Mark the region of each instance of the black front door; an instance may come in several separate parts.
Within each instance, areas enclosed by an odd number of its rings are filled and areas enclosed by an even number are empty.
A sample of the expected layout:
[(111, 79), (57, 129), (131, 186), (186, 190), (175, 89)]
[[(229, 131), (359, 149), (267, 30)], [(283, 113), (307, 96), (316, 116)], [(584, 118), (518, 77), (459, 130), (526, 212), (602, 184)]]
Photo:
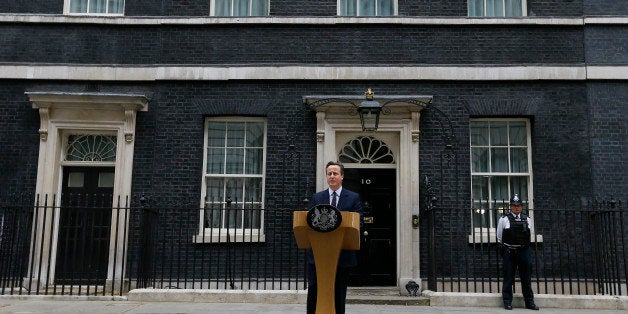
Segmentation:
[(63, 284), (103, 284), (106, 278), (111, 227), (112, 201), (114, 168), (108, 167), (63, 167), (63, 182), (55, 273), (56, 283)]
[(345, 176), (343, 187), (359, 193), (362, 201), (365, 221), (362, 233), (361, 249), (358, 254), (358, 265), (350, 277), (350, 286), (396, 286), (396, 169), (345, 169)]

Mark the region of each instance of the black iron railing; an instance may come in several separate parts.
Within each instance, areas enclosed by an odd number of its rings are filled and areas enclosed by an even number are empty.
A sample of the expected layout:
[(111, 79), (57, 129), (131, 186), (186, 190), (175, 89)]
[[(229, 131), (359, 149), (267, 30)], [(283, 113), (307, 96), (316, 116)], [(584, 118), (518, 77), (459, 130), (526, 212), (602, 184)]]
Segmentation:
[[(534, 221), (532, 243), (534, 264), (532, 278), (537, 293), (560, 294), (595, 294), (628, 295), (626, 289), (628, 246), (628, 215), (620, 202), (591, 202), (578, 208), (523, 209)], [(484, 202), (475, 202), (474, 209), (436, 208), (423, 214), (427, 231), (424, 239), (435, 243), (435, 254), (422, 251), (425, 256), (435, 256), (434, 260), (424, 259), (422, 263), (422, 272), (431, 289), (439, 291), (466, 292), (501, 292), (501, 259), (495, 233), (497, 223), (509, 203), (502, 201)], [(437, 266), (431, 269), (430, 262)], [(435, 221), (432, 226), (428, 221)]]
[[(82, 202), (60, 205), (53, 196), (34, 199), (27, 197), (20, 201), (0, 198), (0, 294), (122, 295), (134, 288), (197, 289), (297, 290), (306, 288), (304, 251), (297, 249), (292, 231), (292, 208), (260, 208), (254, 204), (208, 202), (204, 208), (179, 202), (123, 198), (114, 199), (109, 207), (97, 202)], [(626, 282), (628, 251), (628, 217), (621, 202), (599, 202), (578, 208), (560, 207), (528, 209), (524, 210), (534, 219), (533, 250), (534, 262), (533, 279), (535, 293), (627, 295)], [(499, 292), (501, 288), (501, 261), (495, 239), (495, 225), (507, 204), (479, 202), (472, 208), (442, 208), (437, 205), (421, 216), (421, 273), (434, 290), (460, 292)], [(435, 254), (428, 254), (427, 236), (433, 236)], [(92, 200), (103, 196), (81, 196)]]
[(130, 289), (147, 287), (177, 289), (251, 289), (255, 290), (306, 289), (304, 251), (297, 249), (292, 231), (292, 209), (267, 210), (254, 205), (237, 203), (209, 205), (203, 208), (178, 203), (123, 199), (115, 199), (112, 205), (104, 206), (92, 200), (112, 196), (94, 195), (72, 195), (72, 199), (81, 200), (60, 206), (55, 197), (0, 204), (0, 294), (122, 295)]
[(272, 211), (251, 206), (240, 206), (234, 204), (229, 207), (220, 205), (202, 208), (151, 208), (150, 218), (145, 220), (142, 227), (150, 239), (150, 243), (143, 243), (141, 256), (138, 260), (138, 272), (143, 280), (138, 282), (137, 287), (173, 288), (178, 289), (250, 289), (254, 290), (305, 289), (305, 268), (303, 251), (298, 250), (292, 232), (292, 211), (278, 209)]

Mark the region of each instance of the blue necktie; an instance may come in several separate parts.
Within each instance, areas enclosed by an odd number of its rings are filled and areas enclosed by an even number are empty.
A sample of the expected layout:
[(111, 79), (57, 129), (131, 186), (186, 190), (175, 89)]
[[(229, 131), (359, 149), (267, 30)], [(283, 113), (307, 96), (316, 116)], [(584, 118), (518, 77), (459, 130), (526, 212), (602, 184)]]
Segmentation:
[(332, 206), (336, 207), (337, 203), (336, 197), (337, 195), (335, 191), (332, 193), (332, 197), (331, 204)]

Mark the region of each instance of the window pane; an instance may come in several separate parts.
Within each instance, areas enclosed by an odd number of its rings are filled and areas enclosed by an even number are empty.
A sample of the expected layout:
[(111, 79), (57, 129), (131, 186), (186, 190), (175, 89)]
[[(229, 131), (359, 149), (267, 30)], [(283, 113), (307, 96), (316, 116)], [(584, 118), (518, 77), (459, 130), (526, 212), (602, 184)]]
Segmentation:
[(511, 17), (514, 16), (522, 16), (522, 5), (521, 0), (505, 0), (505, 16)]
[(89, 13), (106, 13), (106, 0), (90, 0), (89, 5)]
[(230, 16), (231, 14), (231, 0), (215, 0), (215, 4), (214, 15), (217, 16)]
[(229, 208), (225, 208), (226, 215), (225, 220), (224, 227), (233, 229), (240, 228), (242, 224), (242, 210), (238, 208), (235, 208), (231, 207)]
[(114, 186), (114, 173), (112, 172), (100, 172), (99, 175), (98, 183), (98, 187), (106, 188), (110, 188)]
[(252, 0), (252, 3), (251, 16), (264, 16), (268, 15), (268, 0)]
[(469, 0), (468, 4), (469, 16), (484, 16), (484, 0)]
[(485, 201), (489, 199), (490, 197), (488, 193), (488, 177), (484, 176), (473, 176), (472, 179), (472, 190), (473, 196), (472, 196), (474, 201)]
[(511, 165), (512, 169), (511, 172), (520, 173), (527, 172), (528, 170), (527, 153), (527, 149), (525, 148), (513, 148), (511, 151)]
[(491, 172), (509, 172), (508, 163), (508, 148), (491, 148)]
[(375, 0), (359, 0), (360, 5), (359, 11), (359, 15), (362, 16), (375, 16)]
[(525, 122), (511, 122), (509, 130), (510, 142), (510, 146), (527, 146), (527, 137), (526, 126)]
[(357, 14), (356, 7), (357, 9), (357, 1), (359, 0), (342, 0), (340, 4), (340, 15), (343, 16), (356, 16)]
[(208, 161), (207, 170), (207, 174), (224, 174), (225, 154), (225, 150), (222, 148), (209, 148), (207, 154), (207, 163)]
[(488, 139), (488, 133), (489, 135), (488, 126), (488, 122), (471, 122), (471, 146), (486, 146), (489, 144)]
[[(483, 207), (475, 207), (477, 208), (473, 208), (473, 227), (476, 228), (487, 228), (489, 227), (490, 219), (490, 212), (487, 208)], [(485, 229), (483, 232), (487, 232)]]
[(264, 136), (263, 138), (264, 124), (262, 123), (247, 123), (246, 142), (246, 147), (263, 147), (263, 142)]
[(509, 201), (508, 184), (508, 177), (504, 176), (492, 176), (491, 179), (491, 193), (492, 199), (498, 201), (498, 202), (503, 201)]
[(245, 201), (248, 203), (260, 203), (262, 199), (261, 200), (262, 190), (262, 178), (245, 178), (246, 190)]
[(222, 225), (223, 212), (222, 208), (216, 207), (206, 207), (204, 214), (205, 225), (203, 226), (206, 228), (220, 228)]
[(244, 223), (244, 227), (247, 228), (256, 228), (254, 229), (260, 228), (261, 224), (261, 210), (257, 209), (250, 209), (245, 211)]
[(490, 146), (507, 146), (508, 142), (507, 135), (507, 122), (490, 122)]
[(233, 0), (233, 16), (248, 16), (249, 10), (249, 0)]
[(226, 181), (226, 198), (230, 197), (232, 202), (231, 207), (235, 206), (240, 207), (243, 200), (244, 186), (244, 178), (228, 178)]
[(70, 4), (70, 13), (87, 13), (87, 6), (88, 0), (72, 0)]
[(224, 180), (221, 178), (212, 178), (207, 180), (206, 202), (213, 203), (222, 203), (224, 198)]
[(263, 149), (246, 149), (246, 174), (262, 174), (263, 154)]
[(123, 13), (123, 10), (124, 0), (109, 0), (109, 4), (108, 13), (113, 14), (119, 14)]
[(244, 156), (244, 149), (239, 148), (235, 149), (228, 148), (230, 149), (226, 149), (227, 154), (226, 157), (226, 168), (225, 174), (243, 174)]
[[(523, 16), (523, 8), (521, 0), (468, 0), (468, 15), (471, 16), (502, 17), (505, 16)], [(483, 9), (486, 7), (486, 10)]]
[(244, 147), (244, 133), (245, 123), (229, 123), (227, 126), (227, 147)]
[(521, 197), (523, 201), (527, 203), (528, 201), (528, 186), (527, 181), (528, 183), (528, 177), (526, 176), (514, 176), (512, 177), (511, 178), (511, 195), (517, 194)]
[(67, 186), (70, 187), (83, 187), (84, 185), (84, 173), (82, 172), (70, 172), (68, 175), (68, 181)]
[(394, 14), (394, 1), (392, 0), (379, 0), (378, 3), (378, 16), (393, 16)]
[(486, 0), (486, 16), (490, 17), (503, 16), (503, 1), (505, 0)]
[(117, 139), (115, 136), (95, 135), (70, 135), (68, 138), (68, 145), (65, 158), (69, 161), (91, 161), (114, 162), (116, 159), (116, 153)]
[(472, 153), (473, 171), (476, 172), (489, 172), (489, 163), (488, 148), (472, 148)]
[(224, 122), (209, 122), (208, 125), (208, 147), (225, 147), (225, 132), (226, 126)]

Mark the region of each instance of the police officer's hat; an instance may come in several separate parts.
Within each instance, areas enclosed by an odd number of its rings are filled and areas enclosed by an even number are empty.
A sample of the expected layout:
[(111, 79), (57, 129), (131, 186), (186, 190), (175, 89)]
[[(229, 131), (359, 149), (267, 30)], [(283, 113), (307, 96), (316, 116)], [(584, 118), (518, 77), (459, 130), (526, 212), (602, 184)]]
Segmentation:
[(522, 201), (518, 194), (514, 194), (510, 200), (510, 205), (514, 205), (519, 206), (517, 205), (522, 205)]

